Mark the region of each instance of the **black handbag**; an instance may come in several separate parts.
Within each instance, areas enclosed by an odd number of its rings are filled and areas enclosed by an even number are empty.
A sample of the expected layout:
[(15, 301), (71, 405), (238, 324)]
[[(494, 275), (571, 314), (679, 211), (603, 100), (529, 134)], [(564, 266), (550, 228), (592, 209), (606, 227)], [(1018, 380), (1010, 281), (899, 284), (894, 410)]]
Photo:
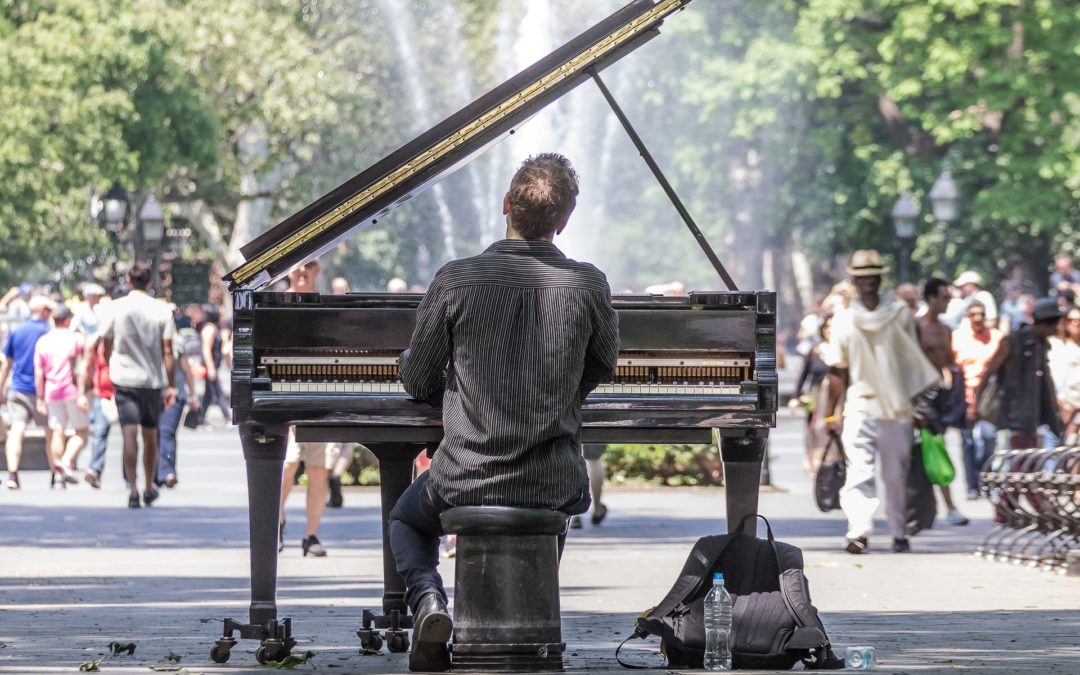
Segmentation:
[(846, 480), (846, 458), (840, 436), (834, 432), (830, 431), (823, 458), (815, 479), (814, 490), (815, 501), (822, 512), (826, 512), (840, 508), (840, 499), (839, 494)]

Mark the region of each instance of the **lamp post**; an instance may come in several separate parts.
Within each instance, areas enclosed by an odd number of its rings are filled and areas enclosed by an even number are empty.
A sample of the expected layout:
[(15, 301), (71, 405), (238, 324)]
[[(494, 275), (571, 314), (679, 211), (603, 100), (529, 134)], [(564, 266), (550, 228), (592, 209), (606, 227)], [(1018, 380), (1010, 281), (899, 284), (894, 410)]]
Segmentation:
[(118, 238), (127, 217), (129, 198), (127, 193), (119, 184), (114, 184), (102, 199), (101, 206), (98, 214), (104, 228), (113, 236)]
[(144, 202), (140, 210), (138, 219), (139, 233), (142, 243), (145, 248), (145, 254), (148, 259), (151, 273), (152, 285), (157, 287), (157, 260), (159, 247), (164, 235), (164, 215), (159, 202), (154, 196), (150, 194)]
[(913, 245), (916, 235), (915, 219), (919, 214), (911, 195), (905, 191), (900, 196), (893, 208), (891, 214), (894, 224), (895, 234), (899, 244), (900, 253), (899, 260), (899, 279), (902, 284), (910, 281), (910, 261)]
[(943, 275), (947, 278), (949, 277), (948, 250), (950, 224), (958, 219), (960, 206), (960, 197), (957, 187), (948, 170), (944, 170), (935, 182), (929, 194), (933, 212), (935, 218), (944, 224), (944, 228), (940, 258)]

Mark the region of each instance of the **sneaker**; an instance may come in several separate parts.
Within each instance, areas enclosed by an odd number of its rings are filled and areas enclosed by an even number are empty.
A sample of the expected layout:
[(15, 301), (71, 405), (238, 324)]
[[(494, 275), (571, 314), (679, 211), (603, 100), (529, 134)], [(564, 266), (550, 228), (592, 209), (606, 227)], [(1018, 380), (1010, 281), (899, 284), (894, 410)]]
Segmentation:
[(143, 496), (143, 501), (145, 506), (150, 507), (154, 501), (158, 499), (160, 495), (159, 491), (155, 489), (144, 491)]
[(141, 508), (140, 498), (138, 492), (132, 492), (129, 496), (129, 501), (128, 506), (132, 509), (136, 509)]
[(868, 539), (865, 537), (858, 537), (853, 539), (849, 538), (845, 540), (844, 550), (850, 554), (863, 554), (867, 552), (868, 546)]
[(306, 557), (309, 553), (316, 557), (324, 557), (328, 554), (326, 548), (321, 544), (316, 535), (310, 535), (302, 541), (302, 548), (304, 557)]
[(14, 471), (10, 471), (7, 478), (6, 483), (7, 489), (12, 490), (17, 490), (21, 488), (18, 472)]
[(53, 468), (51, 475), (51, 489), (55, 490), (62, 489), (66, 489), (67, 485), (67, 481), (63, 469), (58, 466)]
[(959, 512), (957, 509), (954, 508), (949, 510), (945, 520), (946, 524), (953, 526), (964, 526), (969, 524), (969, 519)]
[(330, 475), (329, 478), (329, 497), (328, 506), (332, 508), (341, 508), (343, 505), (342, 484), (340, 476)]
[(582, 522), (580, 516), (576, 515), (571, 517), (570, 524), (570, 529), (582, 529)]
[(906, 553), (910, 552), (911, 548), (909, 539), (905, 538), (894, 538), (893, 541), (892, 549), (894, 553)]
[(605, 519), (608, 512), (606, 505), (598, 502), (593, 509), (591, 521), (594, 526), (600, 525), (603, 520)]
[(84, 475), (84, 481), (94, 489), (100, 489), (101, 485), (100, 479), (100, 475), (97, 471), (90, 469)]

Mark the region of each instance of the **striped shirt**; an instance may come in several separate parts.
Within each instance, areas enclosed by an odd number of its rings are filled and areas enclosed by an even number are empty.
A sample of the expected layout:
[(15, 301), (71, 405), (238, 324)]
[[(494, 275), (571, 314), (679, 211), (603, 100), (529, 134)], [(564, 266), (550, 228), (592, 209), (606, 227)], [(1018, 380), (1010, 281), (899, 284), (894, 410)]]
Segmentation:
[(593, 266), (566, 258), (551, 242), (503, 239), (475, 257), (450, 262), (438, 272), (418, 309), (412, 342), (399, 361), (399, 375), (408, 393), (419, 400), (442, 396), (444, 437), (431, 463), (431, 482), (441, 498), (452, 505), (495, 505), (558, 509), (579, 500), (587, 488), (587, 475), (578, 438), (582, 403), (590, 391), (613, 374), (619, 350), (618, 322), (605, 275)]

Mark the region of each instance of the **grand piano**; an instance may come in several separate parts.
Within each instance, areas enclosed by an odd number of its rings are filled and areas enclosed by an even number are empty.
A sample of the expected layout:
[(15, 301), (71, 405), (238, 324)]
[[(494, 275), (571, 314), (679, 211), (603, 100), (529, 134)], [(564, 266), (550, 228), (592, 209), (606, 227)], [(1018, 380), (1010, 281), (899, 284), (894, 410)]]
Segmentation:
[(250, 532), (251, 600), (248, 623), (228, 619), (211, 655), (218, 663), (226, 661), (237, 637), (261, 640), (256, 656), (261, 663), (284, 656), (295, 645), (289, 618), (278, 619), (276, 589), (279, 492), (288, 428), (294, 426), (297, 441), (364, 443), (379, 458), (383, 524), (384, 592), (381, 612), (365, 611), (358, 635), (366, 648), (379, 647), (385, 638), (393, 652), (407, 649), (410, 623), (402, 580), (394, 568), (386, 532), (388, 513), (411, 480), (413, 460), (424, 448), (436, 448), (441, 435), (441, 410), (408, 397), (397, 378), (397, 358), (408, 345), (421, 295), (369, 293), (334, 295), (267, 291), (273, 282), (389, 212), (515, 130), (537, 111), (587, 80), (594, 81), (729, 290), (672, 297), (641, 295), (613, 297), (620, 322), (621, 343), (617, 373), (589, 396), (583, 407), (582, 443), (711, 443), (717, 433), (725, 472), (728, 530), (733, 530), (745, 515), (756, 513), (760, 470), (769, 428), (775, 426), (777, 383), (775, 356), (775, 292), (738, 290), (599, 76), (603, 69), (659, 34), (659, 25), (691, 0), (636, 0), (241, 248), (247, 261), (226, 275), (233, 295), (234, 322), (233, 419), (238, 426), (247, 469)]

